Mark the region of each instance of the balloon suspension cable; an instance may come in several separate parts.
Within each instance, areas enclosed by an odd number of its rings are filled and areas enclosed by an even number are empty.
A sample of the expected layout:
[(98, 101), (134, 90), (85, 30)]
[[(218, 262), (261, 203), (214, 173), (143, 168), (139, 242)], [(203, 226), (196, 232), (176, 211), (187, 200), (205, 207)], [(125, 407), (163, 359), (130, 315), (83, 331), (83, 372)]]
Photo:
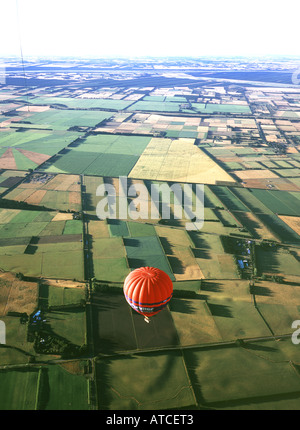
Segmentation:
[(144, 321), (148, 323), (150, 323), (150, 319), (146, 316), (144, 316)]

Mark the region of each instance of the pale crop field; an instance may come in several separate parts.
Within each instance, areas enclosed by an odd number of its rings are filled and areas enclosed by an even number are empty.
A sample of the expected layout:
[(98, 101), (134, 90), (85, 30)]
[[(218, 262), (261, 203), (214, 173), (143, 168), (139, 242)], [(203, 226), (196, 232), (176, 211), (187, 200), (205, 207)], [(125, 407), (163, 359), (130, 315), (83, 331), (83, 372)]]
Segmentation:
[(174, 140), (161, 138), (152, 138), (129, 175), (129, 177), (153, 180), (213, 184), (224, 182), (235, 183), (234, 179), (227, 173), (199, 148), (194, 145), (194, 139), (183, 138)]

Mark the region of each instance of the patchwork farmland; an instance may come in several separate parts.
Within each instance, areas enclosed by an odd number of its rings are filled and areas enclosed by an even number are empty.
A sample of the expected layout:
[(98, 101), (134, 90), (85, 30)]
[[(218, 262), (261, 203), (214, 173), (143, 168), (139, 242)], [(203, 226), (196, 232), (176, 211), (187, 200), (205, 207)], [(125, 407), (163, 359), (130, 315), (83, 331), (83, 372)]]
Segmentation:
[[(154, 410), (300, 409), (299, 347), (291, 341), (293, 321), (299, 320), (300, 252), (300, 139), (299, 92), (293, 88), (241, 83), (237, 86), (223, 80), (195, 80), (155, 75), (135, 77), (131, 70), (125, 70), (122, 79), (87, 80), (34, 85), (25, 87), (21, 85), (0, 85), (0, 316), (6, 327), (6, 344), (0, 344), (0, 410)], [(127, 304), (123, 294), (124, 279), (132, 270), (145, 266), (157, 267), (167, 273), (173, 284), (173, 297), (166, 308), (152, 318), (149, 324)], [(188, 203), (194, 211), (199, 202), (196, 184), (204, 188), (203, 223), (200, 229), (188, 229), (187, 223), (195, 227), (195, 218), (185, 212)], [(171, 194), (168, 202), (163, 192), (153, 197), (153, 187), (164, 189), (176, 184), (184, 199)], [(183, 194), (186, 184), (191, 185), (189, 196)], [(35, 81), (41, 81), (39, 73), (32, 71)]]

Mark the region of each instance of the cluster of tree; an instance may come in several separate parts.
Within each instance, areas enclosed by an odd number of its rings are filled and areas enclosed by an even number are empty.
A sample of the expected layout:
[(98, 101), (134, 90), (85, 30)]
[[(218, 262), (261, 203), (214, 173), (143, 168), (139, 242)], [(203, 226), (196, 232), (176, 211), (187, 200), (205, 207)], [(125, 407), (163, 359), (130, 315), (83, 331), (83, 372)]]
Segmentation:
[(20, 319), (20, 323), (22, 324), (26, 324), (28, 322), (29, 318), (27, 314), (27, 313), (18, 312), (14, 311), (8, 311), (7, 314), (7, 316), (12, 316), (19, 317)]
[(272, 281), (278, 283), (282, 283), (284, 282), (284, 278), (283, 276), (275, 275), (262, 274), (261, 279), (263, 280), (267, 280)]
[(275, 152), (275, 153), (280, 154), (286, 154), (287, 149), (287, 145), (285, 143), (279, 142), (269, 142), (269, 146), (273, 148)]
[(52, 354), (59, 355), (63, 358), (70, 358), (79, 357), (85, 355), (87, 351), (87, 345), (83, 345), (79, 346), (72, 343), (66, 339), (56, 334), (48, 327), (43, 327), (42, 329), (35, 333), (34, 344), (34, 349), (36, 353), (43, 354)]
[(79, 303), (62, 305), (52, 305), (47, 307), (47, 310), (50, 311), (56, 311), (63, 310), (61, 311), (70, 310), (68, 311), (73, 310), (81, 309), (85, 307), (86, 301), (83, 299), (81, 299)]
[(92, 278), (91, 281), (91, 289), (93, 293), (100, 293), (119, 294), (123, 294), (123, 289), (119, 286), (112, 284), (111, 285), (97, 280), (96, 278)]

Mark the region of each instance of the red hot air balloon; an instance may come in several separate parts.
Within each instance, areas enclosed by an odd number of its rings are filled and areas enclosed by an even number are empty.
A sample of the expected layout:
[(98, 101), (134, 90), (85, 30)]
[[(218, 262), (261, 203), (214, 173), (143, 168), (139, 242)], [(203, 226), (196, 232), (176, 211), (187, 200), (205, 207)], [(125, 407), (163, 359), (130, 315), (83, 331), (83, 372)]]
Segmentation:
[(128, 303), (132, 308), (145, 317), (145, 321), (149, 323), (149, 317), (156, 314), (166, 307), (172, 296), (173, 290), (173, 285), (169, 276), (163, 271), (157, 268), (151, 267), (140, 267), (129, 273), (124, 282), (124, 287), (123, 287), (125, 298)]

